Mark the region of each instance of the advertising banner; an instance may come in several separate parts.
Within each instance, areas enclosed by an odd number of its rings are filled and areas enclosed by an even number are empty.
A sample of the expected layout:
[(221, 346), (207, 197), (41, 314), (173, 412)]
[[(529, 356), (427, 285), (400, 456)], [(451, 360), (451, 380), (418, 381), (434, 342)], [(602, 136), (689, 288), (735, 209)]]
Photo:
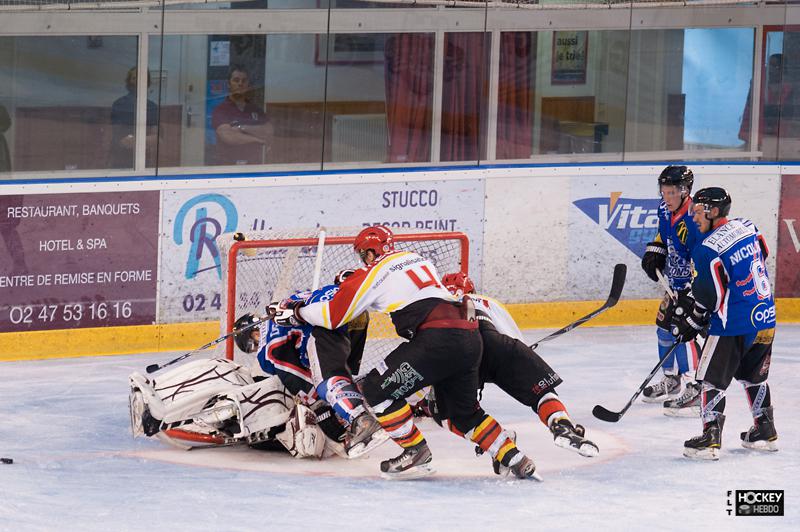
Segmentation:
[(166, 323), (219, 319), (222, 302), (221, 257), (214, 240), (219, 234), (237, 231), (257, 231), (323, 227), (360, 227), (378, 224), (418, 231), (458, 231), (466, 233), (470, 239), (472, 272), (478, 273), (477, 262), (482, 252), (484, 197), (484, 180), (458, 180), (457, 181), (391, 182), (335, 185), (291, 186), (220, 190), (177, 190), (164, 192), (162, 209), (164, 220), (162, 240), (161, 280), (159, 321)]
[(608, 289), (607, 283), (598, 283), (598, 277), (610, 278), (615, 263), (626, 263), (629, 269), (625, 292), (625, 297), (654, 298), (657, 291), (653, 283), (641, 272), (640, 263), (647, 243), (653, 240), (657, 231), (658, 223), (657, 212), (660, 200), (656, 194), (656, 187), (642, 187), (642, 177), (618, 176), (582, 176), (571, 178), (571, 202), (569, 219), (570, 231), (570, 254), (573, 259), (568, 262), (569, 284), (566, 291), (571, 294), (582, 294), (599, 299), (606, 297)]
[(782, 175), (778, 232), (778, 238), (776, 282), (776, 297), (800, 297), (800, 175)]
[(159, 203), (159, 191), (135, 192), (0, 196), (0, 233), (7, 252), (0, 255), (0, 332), (149, 324), (155, 321)]

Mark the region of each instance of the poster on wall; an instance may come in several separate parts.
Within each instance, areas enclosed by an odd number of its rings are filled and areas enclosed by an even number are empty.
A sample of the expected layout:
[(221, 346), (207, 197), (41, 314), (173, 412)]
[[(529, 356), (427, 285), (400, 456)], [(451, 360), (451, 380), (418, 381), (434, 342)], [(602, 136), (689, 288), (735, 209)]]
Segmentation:
[(778, 226), (778, 241), (776, 273), (776, 297), (800, 297), (800, 175), (782, 175), (781, 192)]
[(431, 231), (458, 231), (466, 233), (470, 240), (471, 274), (478, 274), (478, 258), (482, 253), (484, 198), (484, 181), (480, 180), (369, 183), (331, 186), (292, 186), (221, 190), (177, 190), (164, 192), (162, 206), (164, 221), (162, 241), (161, 280), (159, 321), (168, 323), (219, 319), (223, 302), (221, 256), (215, 241), (217, 235), (237, 231), (261, 231), (324, 227), (358, 227), (383, 224), (408, 230)]
[(133, 192), (0, 196), (0, 233), (7, 252), (0, 255), (0, 332), (26, 331), (148, 324), (155, 321), (158, 243), (159, 191)]
[(615, 263), (622, 262), (628, 264), (629, 270), (625, 291), (627, 297), (656, 298), (656, 287), (642, 272), (639, 265), (647, 243), (653, 240), (657, 231), (659, 198), (654, 194), (646, 195), (654, 188), (641, 186), (642, 176), (615, 175), (611, 176), (582, 176), (571, 178), (571, 204), (569, 214), (570, 259), (568, 263), (568, 293), (587, 293), (598, 299), (606, 297), (608, 286), (597, 282), (598, 278), (609, 277)]
[(588, 31), (553, 31), (551, 78), (551, 85), (581, 85), (586, 83), (588, 48)]

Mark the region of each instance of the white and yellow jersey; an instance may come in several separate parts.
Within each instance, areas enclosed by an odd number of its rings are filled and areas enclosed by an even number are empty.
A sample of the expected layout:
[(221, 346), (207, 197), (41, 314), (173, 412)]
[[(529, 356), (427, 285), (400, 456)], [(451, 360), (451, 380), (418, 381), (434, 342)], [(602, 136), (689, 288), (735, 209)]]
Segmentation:
[(382, 256), (370, 266), (359, 269), (345, 280), (332, 300), (317, 302), (299, 309), (300, 317), (310, 324), (334, 329), (348, 322), (365, 311), (374, 311), (388, 314), (400, 310), (413, 303), (425, 299), (434, 298), (456, 302), (455, 297), (444, 287), (433, 263), (427, 259), (413, 252), (403, 251), (393, 251)]
[(476, 310), (479, 314), (479, 320), (484, 318), (480, 314), (481, 312), (487, 315), (499, 333), (519, 340), (525, 342), (522, 332), (508, 311), (501, 303), (494, 299), (486, 296), (475, 294), (469, 294), (469, 297), (474, 301)]

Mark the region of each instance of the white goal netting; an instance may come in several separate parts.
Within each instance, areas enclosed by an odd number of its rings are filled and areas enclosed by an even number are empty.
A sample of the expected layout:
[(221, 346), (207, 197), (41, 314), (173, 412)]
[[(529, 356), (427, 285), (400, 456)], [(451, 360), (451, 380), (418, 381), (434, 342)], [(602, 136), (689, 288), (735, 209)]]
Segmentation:
[[(331, 284), (336, 274), (343, 269), (355, 269), (362, 266), (352, 246), (359, 228), (334, 228), (325, 230), (324, 244), (320, 245), (320, 229), (273, 232), (244, 232), (245, 242), (236, 242), (231, 234), (220, 235), (217, 240), (223, 267), (223, 310), (221, 328), (223, 335), (232, 330), (236, 318), (248, 312), (261, 316), (270, 302), (280, 300), (296, 292), (314, 288), (315, 271), (319, 257), (319, 286)], [(469, 243), (464, 233), (428, 233), (395, 231), (395, 249), (415, 251), (432, 261), (440, 275), (459, 271), (468, 272)], [(402, 340), (396, 334), (387, 315), (371, 313), (367, 344), (361, 366), (361, 375), (371, 369)], [(243, 358), (244, 354), (236, 348), (232, 338), (225, 344), (225, 355), (229, 358)]]

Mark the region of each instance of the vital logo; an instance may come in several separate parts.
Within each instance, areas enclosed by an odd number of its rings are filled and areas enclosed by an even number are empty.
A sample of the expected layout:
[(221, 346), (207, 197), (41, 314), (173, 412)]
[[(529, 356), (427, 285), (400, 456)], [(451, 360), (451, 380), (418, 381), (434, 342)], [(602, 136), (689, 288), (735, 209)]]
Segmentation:
[[(200, 272), (215, 269), (219, 278), (221, 278), (220, 253), (215, 241), (216, 237), (223, 233), (235, 231), (238, 223), (238, 215), (236, 207), (227, 197), (217, 194), (203, 194), (190, 199), (181, 207), (176, 215), (173, 228), (173, 240), (178, 245), (184, 245), (184, 228), (189, 222), (188, 238), (191, 243), (185, 273), (185, 279), (193, 279)], [(214, 206), (217, 210), (221, 209), (224, 219), (222, 223), (214, 217), (209, 215), (208, 208)], [(211, 261), (203, 261), (205, 252), (211, 257)], [(193, 219), (186, 223), (187, 218), (191, 218), (193, 212)], [(210, 262), (211, 265), (200, 266)]]
[(727, 492), (728, 499), (726, 511), (728, 515), (743, 516), (784, 516), (784, 490), (738, 490)]
[(653, 240), (658, 227), (658, 208), (661, 200), (655, 199), (635, 199), (623, 198), (620, 192), (612, 192), (610, 197), (581, 199), (575, 201), (574, 205), (637, 256), (642, 257), (647, 243)]
[(800, 253), (800, 239), (795, 228), (795, 219), (783, 219), (789, 233), (790, 237), (792, 241), (795, 252)]

